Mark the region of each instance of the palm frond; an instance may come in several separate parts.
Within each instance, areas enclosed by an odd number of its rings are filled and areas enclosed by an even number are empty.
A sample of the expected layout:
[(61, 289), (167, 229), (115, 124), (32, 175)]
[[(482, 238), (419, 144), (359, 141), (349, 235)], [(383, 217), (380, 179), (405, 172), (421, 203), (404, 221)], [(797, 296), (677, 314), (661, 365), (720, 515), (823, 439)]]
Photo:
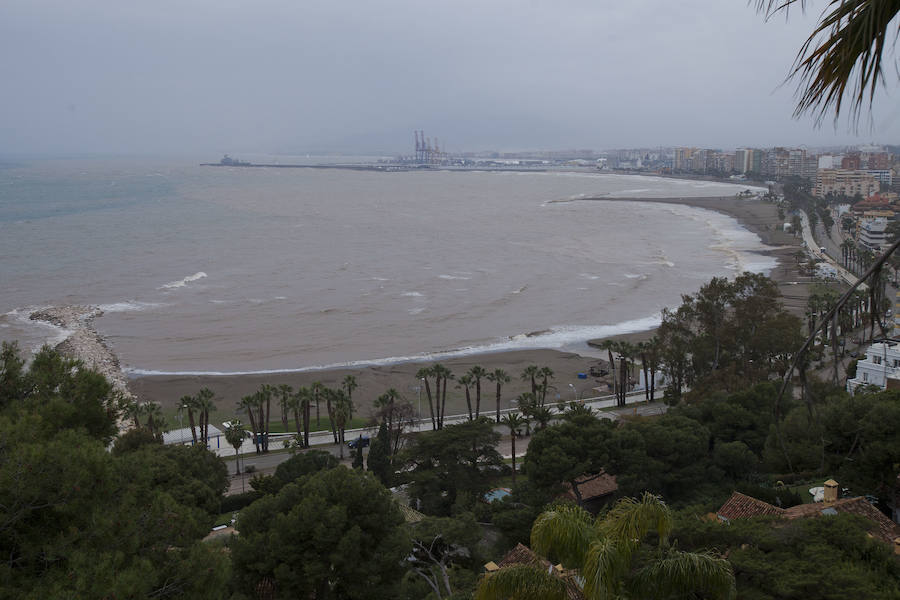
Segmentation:
[(630, 546), (626, 544), (621, 544), (610, 538), (605, 538), (591, 543), (581, 573), (584, 580), (584, 590), (587, 597), (600, 600), (617, 597), (617, 593), (622, 581), (628, 572), (630, 563)]
[[(795, 117), (807, 112), (814, 113), (819, 124), (832, 110), (836, 119), (840, 116), (845, 100), (851, 102), (850, 115), (857, 121), (863, 104), (871, 106), (878, 85), (884, 83), (882, 64), (883, 55), (891, 33), (897, 35), (898, 27), (890, 27), (900, 12), (900, 3), (896, 0), (831, 0), (829, 8), (824, 11), (815, 30), (801, 46), (788, 79), (799, 78), (798, 102), (795, 112)], [(755, 0), (757, 10), (766, 14), (767, 18), (778, 12), (785, 11), (798, 0)]]
[(629, 587), (633, 597), (651, 597), (656, 598), (688, 595), (703, 592), (704, 596), (721, 600), (730, 600), (736, 596), (734, 576), (730, 565), (727, 560), (707, 553), (682, 552), (673, 550), (668, 552), (665, 557), (650, 563), (633, 574), (629, 581)]
[(512, 598), (516, 600), (566, 600), (567, 596), (566, 584), (564, 580), (542, 569), (524, 565), (515, 565), (501, 569), (483, 577), (474, 594), (474, 600), (506, 600)]
[(670, 509), (660, 497), (645, 491), (640, 500), (625, 498), (619, 500), (603, 521), (598, 522), (597, 527), (600, 534), (621, 542), (625, 542), (635, 545), (641, 541), (650, 530), (655, 530), (659, 536), (661, 545), (665, 545), (673, 526), (673, 519)]
[(539, 515), (533, 525), (531, 535), (531, 548), (543, 556), (551, 556), (569, 568), (580, 568), (591, 542), (595, 537), (591, 515), (580, 507), (569, 504), (559, 504)]

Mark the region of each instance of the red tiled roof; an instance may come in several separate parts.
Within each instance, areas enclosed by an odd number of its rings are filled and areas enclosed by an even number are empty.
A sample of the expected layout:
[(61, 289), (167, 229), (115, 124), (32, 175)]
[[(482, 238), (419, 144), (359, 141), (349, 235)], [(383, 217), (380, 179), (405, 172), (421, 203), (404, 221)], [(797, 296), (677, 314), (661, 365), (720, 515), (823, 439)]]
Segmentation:
[(564, 570), (560, 572), (547, 560), (542, 558), (529, 548), (519, 543), (502, 558), (496, 565), (500, 568), (508, 567), (516, 565), (523, 565), (535, 567), (546, 571), (549, 570), (555, 575), (561, 578), (565, 581), (568, 600), (585, 600), (585, 596), (578, 585), (575, 580), (573, 571)]
[(767, 515), (778, 516), (784, 516), (784, 510), (774, 506), (765, 502), (738, 492), (734, 492), (730, 498), (724, 503), (717, 512), (719, 516), (729, 520), (733, 519), (754, 517)]
[(803, 504), (784, 509), (779, 508), (765, 502), (740, 493), (735, 491), (730, 498), (720, 508), (716, 513), (721, 517), (729, 520), (767, 515), (778, 516), (790, 519), (816, 517), (830, 514), (824, 511), (831, 509), (837, 513), (849, 513), (865, 517), (873, 523), (874, 527), (871, 531), (878, 538), (888, 543), (892, 543), (894, 538), (900, 534), (896, 525), (863, 497), (847, 498), (838, 500), (832, 504), (814, 503)]
[[(618, 488), (615, 476), (608, 474), (604, 470), (597, 474), (585, 474), (575, 479), (575, 483), (582, 498), (582, 501), (587, 501), (614, 493)], [(567, 482), (563, 485), (566, 489), (565, 496), (577, 501), (577, 497), (571, 488), (571, 484)]]
[(899, 535), (898, 527), (886, 516), (863, 497), (840, 499), (830, 505), (826, 505), (822, 503), (804, 504), (785, 509), (784, 514), (789, 519), (823, 516), (825, 510), (830, 508), (839, 513), (855, 514), (866, 518), (876, 526), (870, 533), (888, 543), (893, 543), (893, 539)]

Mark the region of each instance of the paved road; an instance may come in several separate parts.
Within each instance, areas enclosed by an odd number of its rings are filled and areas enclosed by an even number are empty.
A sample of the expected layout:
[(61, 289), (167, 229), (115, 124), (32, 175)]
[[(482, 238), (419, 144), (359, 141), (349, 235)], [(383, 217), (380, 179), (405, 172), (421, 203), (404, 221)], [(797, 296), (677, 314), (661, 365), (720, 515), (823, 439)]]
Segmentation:
[[(820, 249), (820, 244), (814, 238), (809, 223), (808, 217), (804, 211), (800, 211), (802, 223), (802, 237), (807, 246), (809, 253), (816, 258), (824, 260), (834, 267), (837, 273), (839, 278), (849, 285), (853, 285), (857, 282), (858, 278), (843, 267), (831, 256), (827, 252), (829, 249), (829, 241), (834, 242), (825, 236), (821, 236), (826, 251), (824, 254)], [(836, 257), (840, 255), (839, 244), (834, 251)], [(863, 290), (867, 289), (865, 284), (861, 284), (858, 289)]]
[[(665, 413), (668, 407), (660, 402), (646, 404), (643, 399), (643, 390), (631, 394), (626, 400), (626, 408), (615, 408), (615, 398), (607, 397), (585, 400), (585, 404), (593, 408), (597, 417), (615, 420), (623, 416), (639, 415), (644, 416), (653, 416)], [(248, 441), (241, 447), (242, 453), (240, 457), (241, 467), (253, 466), (257, 474), (271, 474), (281, 462), (288, 460), (292, 455), (286, 451), (280, 451), (283, 444), (279, 441), (277, 445), (270, 440), (270, 453), (257, 455), (254, 448)], [(212, 449), (225, 459), (229, 470), (232, 475), (230, 488), (226, 494), (233, 494), (251, 490), (249, 483), (254, 474), (235, 475), (234, 451), (233, 447)], [(328, 451), (337, 458), (340, 454), (340, 447), (334, 443), (330, 431), (310, 435), (310, 445), (316, 449)], [(497, 449), (504, 458), (511, 458), (511, 443), (507, 427), (498, 424), (495, 429), (502, 437)], [(516, 447), (517, 456), (523, 456), (532, 437), (528, 437), (517, 438)], [(350, 430), (346, 432), (346, 439), (352, 439), (361, 433), (365, 435), (373, 435), (374, 428), (353, 430), (352, 438)], [(422, 421), (411, 431), (422, 432), (432, 431), (430, 421)], [(447, 424), (463, 421), (467, 418), (464, 414), (445, 418)], [(344, 448), (344, 463), (350, 464), (352, 456), (348, 448)]]

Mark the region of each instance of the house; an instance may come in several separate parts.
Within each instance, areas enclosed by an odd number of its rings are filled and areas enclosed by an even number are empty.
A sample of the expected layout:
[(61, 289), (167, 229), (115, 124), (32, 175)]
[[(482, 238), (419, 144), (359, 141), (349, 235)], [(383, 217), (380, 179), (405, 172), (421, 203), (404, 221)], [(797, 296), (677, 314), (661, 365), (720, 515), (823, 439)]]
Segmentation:
[(589, 512), (596, 515), (608, 498), (618, 490), (615, 476), (602, 471), (596, 474), (584, 474), (574, 480), (575, 487), (569, 482), (564, 483), (565, 491), (560, 497), (570, 499)]
[(870, 531), (871, 536), (893, 545), (900, 534), (900, 530), (893, 521), (882, 513), (863, 497), (846, 498), (838, 499), (838, 483), (829, 479), (825, 484), (824, 501), (798, 505), (785, 509), (778, 507), (736, 491), (717, 511), (717, 516), (720, 521), (727, 522), (737, 519), (761, 516), (772, 516), (790, 520), (800, 518), (815, 518), (825, 516), (831, 516), (842, 513), (856, 514), (869, 520), (872, 524)]
[(491, 561), (484, 565), (486, 577), (504, 568), (519, 565), (523, 565), (535, 567), (542, 569), (565, 581), (568, 600), (585, 600), (585, 596), (578, 582), (575, 571), (564, 569), (561, 564), (553, 565), (547, 560), (542, 558), (526, 546), (520, 543), (511, 550), (497, 563)]
[(857, 361), (856, 377), (847, 381), (847, 391), (853, 393), (860, 385), (872, 385), (885, 389), (900, 388), (900, 342), (885, 340), (873, 344), (867, 348), (865, 357)]

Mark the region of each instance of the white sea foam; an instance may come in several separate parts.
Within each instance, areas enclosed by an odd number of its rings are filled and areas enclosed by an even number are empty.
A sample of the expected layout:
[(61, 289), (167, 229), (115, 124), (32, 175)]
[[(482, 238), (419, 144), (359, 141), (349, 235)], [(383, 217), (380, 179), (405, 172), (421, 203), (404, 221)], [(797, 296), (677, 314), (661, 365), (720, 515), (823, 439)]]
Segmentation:
[(409, 315), (416, 315), (421, 313), (426, 310), (424, 307), (419, 307), (408, 310)]
[(110, 313), (133, 312), (146, 310), (160, 307), (165, 305), (158, 303), (151, 303), (135, 301), (125, 301), (116, 303), (102, 304), (97, 307), (105, 313)]
[(157, 289), (162, 290), (175, 289), (185, 287), (189, 283), (207, 277), (205, 272), (200, 271), (188, 276), (187, 276), (180, 280), (167, 283), (157, 288)]
[(31, 348), (32, 353), (37, 353), (44, 344), (54, 347), (66, 340), (74, 333), (74, 330), (63, 327), (41, 320), (31, 320), (30, 317), (33, 313), (51, 307), (45, 306), (40, 307), (31, 307), (19, 310), (15, 309), (8, 312), (3, 315), (15, 320), (21, 327), (34, 327), (45, 331), (40, 343)]
[(424, 297), (423, 293), (417, 292), (403, 292), (400, 296), (407, 297)]
[(448, 280), (469, 280), (472, 278), (471, 277), (451, 275), (441, 274), (443, 275), (439, 275), (440, 280), (441, 279)]
[(535, 335), (523, 334), (516, 335), (509, 339), (479, 346), (472, 346), (445, 351), (365, 360), (360, 360), (304, 367), (245, 371), (167, 371), (140, 369), (127, 367), (123, 370), (131, 376), (213, 376), (236, 375), (261, 375), (323, 371), (324, 370), (381, 366), (412, 362), (424, 362), (514, 350), (533, 349), (557, 349), (588, 340), (641, 331), (649, 330), (659, 326), (661, 319), (658, 314), (611, 325), (571, 326), (555, 328), (545, 333)]

